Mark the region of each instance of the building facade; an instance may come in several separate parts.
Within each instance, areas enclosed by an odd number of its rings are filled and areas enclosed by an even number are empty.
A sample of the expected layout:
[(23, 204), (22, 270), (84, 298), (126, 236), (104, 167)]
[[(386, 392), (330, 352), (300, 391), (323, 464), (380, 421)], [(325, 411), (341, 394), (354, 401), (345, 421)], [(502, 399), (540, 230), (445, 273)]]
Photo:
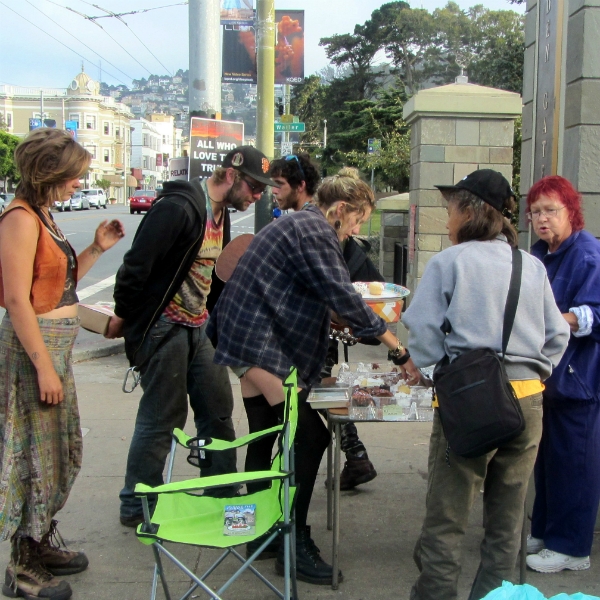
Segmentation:
[(82, 181), (83, 188), (94, 187), (97, 180), (108, 180), (111, 185), (107, 193), (122, 204), (140, 182), (131, 176), (131, 120), (133, 116), (128, 107), (111, 97), (100, 96), (100, 85), (88, 76), (83, 70), (74, 77), (67, 89), (61, 88), (48, 89), (0, 85), (0, 112), (7, 126), (8, 132), (23, 138), (31, 129), (42, 126), (72, 129), (76, 138), (92, 155), (91, 166)]

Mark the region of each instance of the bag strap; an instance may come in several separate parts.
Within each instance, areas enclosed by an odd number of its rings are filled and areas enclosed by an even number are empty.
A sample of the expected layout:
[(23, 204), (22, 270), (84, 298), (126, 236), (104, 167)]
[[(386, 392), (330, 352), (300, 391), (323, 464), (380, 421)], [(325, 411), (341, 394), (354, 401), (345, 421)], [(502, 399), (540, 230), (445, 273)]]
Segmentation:
[(508, 343), (512, 330), (516, 313), (520, 292), (522, 272), (522, 253), (517, 249), (512, 247), (512, 266), (510, 283), (505, 308), (502, 339), (502, 362), (504, 359)]

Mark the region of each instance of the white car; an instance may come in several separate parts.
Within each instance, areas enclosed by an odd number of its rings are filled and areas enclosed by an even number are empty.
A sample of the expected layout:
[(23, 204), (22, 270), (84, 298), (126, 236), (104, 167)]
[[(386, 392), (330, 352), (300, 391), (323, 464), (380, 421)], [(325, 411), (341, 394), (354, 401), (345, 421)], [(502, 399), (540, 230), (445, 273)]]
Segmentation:
[(104, 190), (100, 189), (84, 189), (80, 191), (89, 201), (90, 208), (100, 209), (102, 206), (105, 210), (107, 207), (107, 199)]

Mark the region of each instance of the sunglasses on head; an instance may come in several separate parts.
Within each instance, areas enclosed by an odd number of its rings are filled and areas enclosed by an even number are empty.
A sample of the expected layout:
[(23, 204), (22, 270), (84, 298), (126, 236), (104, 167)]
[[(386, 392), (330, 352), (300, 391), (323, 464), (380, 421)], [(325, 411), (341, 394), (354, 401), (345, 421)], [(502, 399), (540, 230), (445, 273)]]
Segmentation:
[(253, 195), (256, 194), (261, 194), (265, 191), (266, 187), (264, 184), (253, 182), (246, 178), (247, 177), (242, 177), (243, 180), (247, 185)]
[(303, 181), (306, 181), (306, 177), (299, 159), (296, 155), (290, 154), (292, 155), (286, 155), (285, 158), (286, 161), (295, 161), (297, 164)]

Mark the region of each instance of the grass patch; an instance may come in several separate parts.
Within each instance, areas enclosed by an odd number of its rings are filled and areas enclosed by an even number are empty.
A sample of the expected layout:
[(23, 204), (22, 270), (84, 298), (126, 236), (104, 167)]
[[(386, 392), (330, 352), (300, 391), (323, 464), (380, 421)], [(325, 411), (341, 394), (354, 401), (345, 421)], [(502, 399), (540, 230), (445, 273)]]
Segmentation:
[[(360, 235), (369, 236), (379, 235), (380, 230), (381, 226), (381, 211), (377, 209), (372, 212), (369, 220), (361, 226)], [(370, 231), (369, 228), (369, 222), (370, 224)]]

